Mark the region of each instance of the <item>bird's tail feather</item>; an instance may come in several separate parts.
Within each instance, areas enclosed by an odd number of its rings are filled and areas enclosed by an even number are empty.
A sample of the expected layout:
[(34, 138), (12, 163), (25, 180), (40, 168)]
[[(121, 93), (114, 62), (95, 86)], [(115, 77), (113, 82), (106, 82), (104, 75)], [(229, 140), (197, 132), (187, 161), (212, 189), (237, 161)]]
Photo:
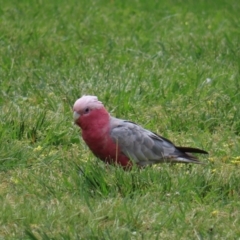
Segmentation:
[(188, 163), (192, 163), (201, 164), (201, 163), (197, 157), (191, 154), (192, 153), (208, 154), (209, 153), (202, 149), (187, 147), (176, 147), (179, 152), (180, 150), (180, 153), (178, 157), (176, 158), (176, 162)]
[(176, 148), (180, 151), (186, 153), (195, 153), (208, 154), (208, 152), (204, 150), (196, 148), (187, 147), (183, 147), (177, 146)]
[(204, 164), (201, 162), (196, 158), (192, 156), (187, 156), (189, 157), (178, 157), (172, 161), (175, 163), (191, 163), (200, 164)]

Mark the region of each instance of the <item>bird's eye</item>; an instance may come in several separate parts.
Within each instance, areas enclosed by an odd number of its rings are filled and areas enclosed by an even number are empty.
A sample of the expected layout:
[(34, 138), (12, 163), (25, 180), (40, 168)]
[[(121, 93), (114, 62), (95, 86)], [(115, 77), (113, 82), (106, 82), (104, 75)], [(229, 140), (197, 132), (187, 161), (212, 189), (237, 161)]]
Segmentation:
[(87, 107), (84, 111), (85, 114), (89, 112), (91, 110), (88, 108)]

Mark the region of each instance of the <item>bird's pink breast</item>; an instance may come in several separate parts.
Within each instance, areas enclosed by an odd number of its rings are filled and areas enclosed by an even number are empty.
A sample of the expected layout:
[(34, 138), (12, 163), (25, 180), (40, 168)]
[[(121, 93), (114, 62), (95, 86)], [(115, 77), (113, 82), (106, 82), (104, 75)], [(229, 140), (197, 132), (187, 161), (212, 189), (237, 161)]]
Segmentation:
[(96, 141), (87, 137), (85, 137), (85, 139), (83, 134), (83, 138), (91, 150), (97, 157), (106, 162), (111, 164), (113, 163), (117, 163), (121, 165), (122, 166), (129, 166), (131, 162), (130, 162), (128, 157), (121, 153), (121, 151), (112, 139), (108, 136), (103, 137), (99, 139)]
[(100, 109), (92, 112), (88, 118), (82, 120), (82, 124), (86, 127), (82, 129), (82, 136), (84, 140), (90, 149), (94, 154), (96, 156), (102, 160), (106, 162), (111, 164), (116, 163), (124, 167), (130, 167), (132, 164), (128, 157), (123, 154), (117, 145), (112, 139), (110, 135), (110, 131), (109, 116), (105, 109)]

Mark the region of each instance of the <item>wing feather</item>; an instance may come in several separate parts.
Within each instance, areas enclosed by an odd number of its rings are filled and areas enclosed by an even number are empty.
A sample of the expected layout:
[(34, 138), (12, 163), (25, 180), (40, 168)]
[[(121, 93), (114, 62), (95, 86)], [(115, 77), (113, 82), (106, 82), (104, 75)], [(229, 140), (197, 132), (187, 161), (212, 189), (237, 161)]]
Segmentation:
[(143, 128), (135, 123), (111, 117), (110, 135), (119, 146), (122, 152), (137, 164), (142, 165), (153, 164), (166, 161), (175, 162), (190, 162), (199, 163), (196, 157), (193, 156), (180, 150), (181, 148), (174, 145), (171, 141)]

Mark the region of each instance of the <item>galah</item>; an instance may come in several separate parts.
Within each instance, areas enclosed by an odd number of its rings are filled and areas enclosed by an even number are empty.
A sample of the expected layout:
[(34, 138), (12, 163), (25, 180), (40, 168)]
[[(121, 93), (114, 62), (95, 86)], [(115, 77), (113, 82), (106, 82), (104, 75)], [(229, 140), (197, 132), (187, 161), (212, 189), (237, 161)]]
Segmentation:
[(100, 102), (96, 96), (85, 95), (76, 101), (73, 107), (73, 112), (74, 121), (81, 129), (83, 139), (95, 156), (105, 162), (118, 164), (126, 168), (131, 168), (134, 163), (141, 167), (154, 164), (167, 162), (174, 163), (201, 163), (198, 159), (190, 153), (196, 153), (207, 154), (207, 152), (198, 148), (182, 147), (176, 146), (169, 140), (155, 133), (145, 129), (133, 122), (112, 117), (105, 108), (102, 102)]

